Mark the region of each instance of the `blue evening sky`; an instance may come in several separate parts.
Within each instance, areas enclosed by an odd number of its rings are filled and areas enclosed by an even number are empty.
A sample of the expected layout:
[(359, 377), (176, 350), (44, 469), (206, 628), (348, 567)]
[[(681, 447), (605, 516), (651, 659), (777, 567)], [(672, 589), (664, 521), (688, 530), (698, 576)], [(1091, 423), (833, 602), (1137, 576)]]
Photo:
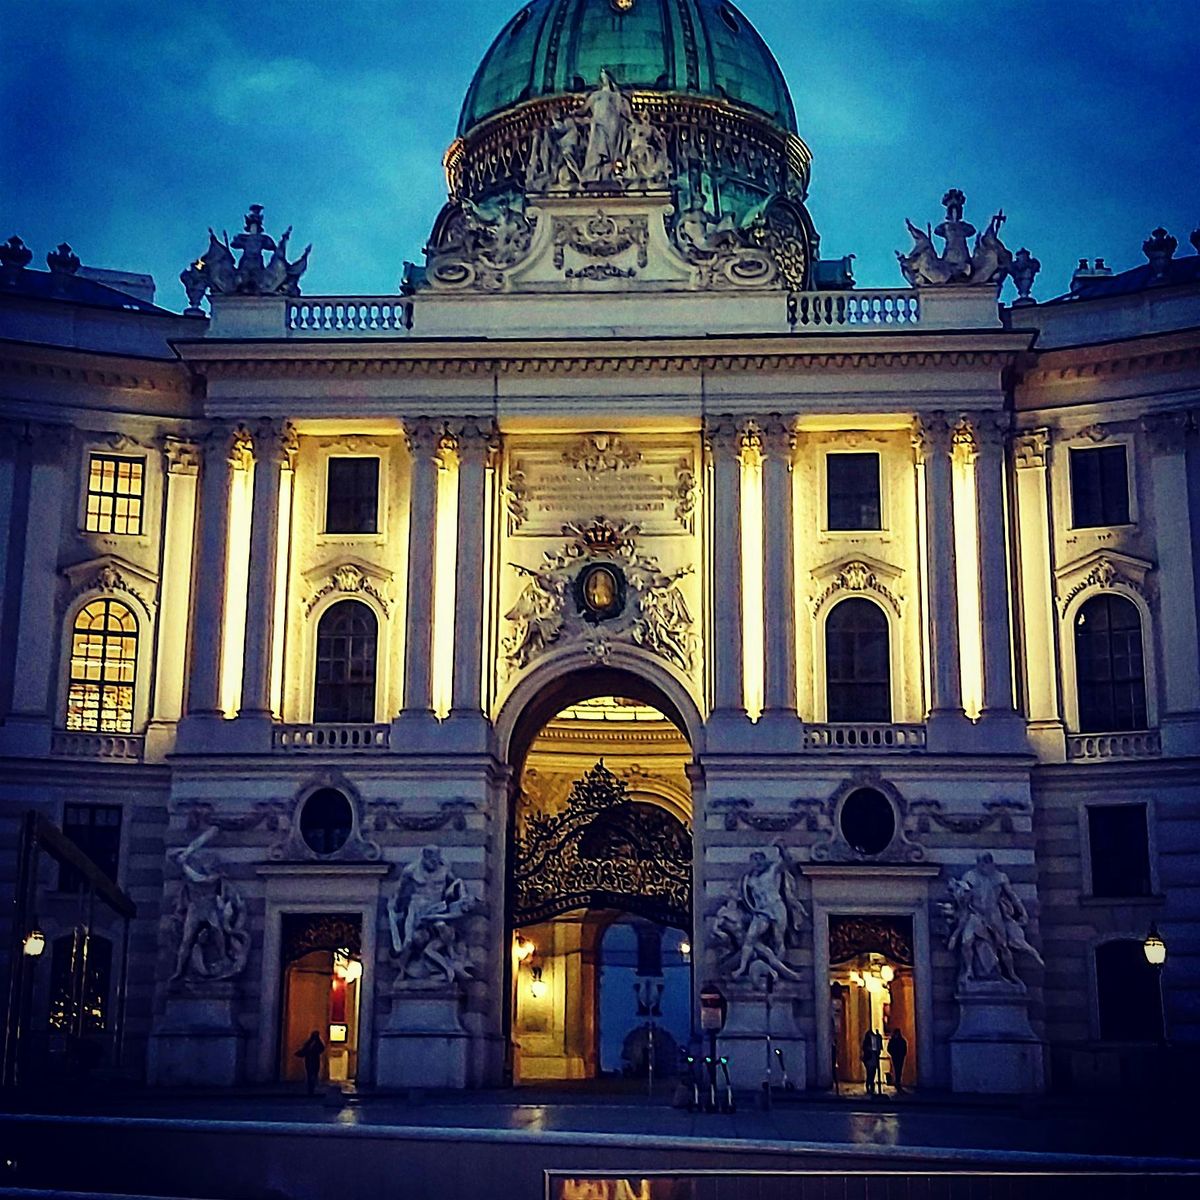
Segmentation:
[[(236, 232), (249, 202), (265, 204), (269, 233), (294, 224), (294, 250), (314, 242), (305, 293), (393, 293), (405, 258), (416, 260), (445, 194), (440, 159), (455, 130), (459, 104), (477, 62), (518, 0), (7, 0), (0, 40), (0, 240), (16, 232), (35, 250), (39, 267), (47, 250), (65, 238), (89, 265), (150, 272), (157, 279), (159, 303), (179, 310), (185, 302), (177, 273), (205, 247), (207, 225)], [(941, 193), (952, 184), (967, 192), (967, 217), (981, 226), (998, 206), (1010, 216), (1004, 235), (1012, 250), (1026, 244), (1044, 265), (1034, 293), (1046, 299), (1065, 290), (1077, 258), (1101, 255), (1121, 269), (1144, 262), (1140, 246), (1151, 227), (1164, 223), (1189, 254), (1188, 233), (1200, 223), (1200, 25), (1195, 0), (741, 0), (740, 6), (772, 46), (792, 87), (801, 131), (815, 154), (810, 204), (826, 258), (854, 252), (859, 286), (901, 285), (893, 251), (909, 246), (903, 219), (937, 220)]]

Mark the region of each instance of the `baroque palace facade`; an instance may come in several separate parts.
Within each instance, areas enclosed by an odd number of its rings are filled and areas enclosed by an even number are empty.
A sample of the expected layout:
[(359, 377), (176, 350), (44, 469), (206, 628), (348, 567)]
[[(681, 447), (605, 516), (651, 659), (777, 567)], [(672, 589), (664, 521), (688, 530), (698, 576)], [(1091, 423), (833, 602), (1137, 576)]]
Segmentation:
[[(895, 290), (856, 290), (846, 260), (823, 259), (806, 203), (810, 160), (778, 65), (741, 12), (722, 0), (532, 0), (509, 20), (476, 74), (446, 163), (450, 197), (398, 296), (301, 296), (306, 259), (265, 233), (261, 208), (184, 272), (185, 314), (155, 307), (147, 280), (85, 269), (65, 245), (38, 271), (18, 238), (0, 248), (2, 576), (0, 692), (7, 999), (5, 1079), (94, 1062), (167, 1083), (241, 1084), (299, 1077), (299, 1044), (319, 1030), (329, 1079), (369, 1085), (466, 1087), (674, 1069), (715, 1011), (734, 1084), (863, 1082), (862, 1035), (903, 1029), (905, 1084), (1003, 1093), (1125, 1082), (1147, 1044), (1200, 1040), (1200, 663), (1199, 260), (1157, 229), (1130, 271), (1083, 262), (1066, 296), (1034, 302), (1035, 258), (1005, 248), (999, 217), (977, 232), (953, 188), (936, 231), (915, 227)], [(1164, 967), (1148, 962), (1152, 929), (1168, 947)]]

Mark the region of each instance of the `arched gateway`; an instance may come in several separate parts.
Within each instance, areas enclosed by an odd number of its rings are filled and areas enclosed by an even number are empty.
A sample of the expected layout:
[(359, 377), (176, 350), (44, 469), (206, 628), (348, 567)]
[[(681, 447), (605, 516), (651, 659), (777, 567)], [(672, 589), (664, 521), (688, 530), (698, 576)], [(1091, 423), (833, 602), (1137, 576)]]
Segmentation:
[(619, 667), (561, 663), (546, 670), (509, 725), (502, 720), (512, 772), (506, 862), (506, 926), (512, 945), (508, 1023), (513, 1081), (644, 1076), (652, 1056), (658, 1072), (674, 1071), (690, 1032), (693, 837), (688, 765), (693, 755), (681, 706), (642, 671)]

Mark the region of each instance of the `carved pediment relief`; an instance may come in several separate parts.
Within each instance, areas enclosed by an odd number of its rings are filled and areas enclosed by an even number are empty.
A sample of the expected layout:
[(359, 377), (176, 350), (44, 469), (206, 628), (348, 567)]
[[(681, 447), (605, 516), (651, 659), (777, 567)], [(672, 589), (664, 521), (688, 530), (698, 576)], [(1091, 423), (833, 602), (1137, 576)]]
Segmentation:
[(897, 586), (903, 574), (901, 570), (881, 560), (865, 555), (859, 555), (851, 559), (841, 559), (813, 570), (812, 575), (814, 586), (810, 593), (814, 618), (839, 592), (849, 594), (870, 592), (879, 597), (899, 616), (904, 599)]
[(118, 556), (107, 554), (62, 568), (60, 573), (66, 585), (62, 600), (64, 608), (87, 593), (124, 593), (133, 597), (147, 610), (154, 611), (159, 575)]
[(331, 594), (340, 593), (350, 596), (357, 594), (370, 596), (379, 604), (385, 615), (389, 615), (390, 601), (388, 597), (394, 573), (363, 559), (351, 556), (339, 556), (310, 569), (302, 574), (309, 593), (305, 603), (305, 614), (309, 616), (320, 601)]
[(1056, 596), (1061, 611), (1065, 611), (1075, 597), (1087, 590), (1094, 588), (1104, 590), (1123, 587), (1145, 597), (1149, 595), (1148, 575), (1154, 570), (1154, 564), (1147, 560), (1108, 549), (1094, 551), (1061, 567), (1055, 572)]

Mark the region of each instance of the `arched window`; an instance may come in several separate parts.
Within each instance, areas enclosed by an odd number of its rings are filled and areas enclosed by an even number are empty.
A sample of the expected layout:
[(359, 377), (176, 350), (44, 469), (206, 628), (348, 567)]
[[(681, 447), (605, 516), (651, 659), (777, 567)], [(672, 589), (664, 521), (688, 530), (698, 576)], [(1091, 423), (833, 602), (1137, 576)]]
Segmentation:
[(375, 690), (378, 629), (376, 617), (369, 607), (357, 601), (345, 600), (332, 605), (320, 618), (317, 636), (317, 658), (314, 701), (314, 722), (370, 723), (375, 720)]
[(1095, 950), (1096, 977), (1100, 1035), (1103, 1040), (1122, 1041), (1156, 1041), (1163, 1035), (1163, 1018), (1160, 984), (1156, 968), (1147, 961), (1141, 940), (1123, 938), (1102, 943)]
[(853, 598), (838, 603), (830, 612), (826, 622), (826, 659), (827, 719), (832, 722), (889, 722), (891, 718), (891, 693), (888, 618), (877, 605), (865, 599)]
[(76, 616), (73, 628), (66, 719), (66, 729), (95, 732), (132, 733), (138, 633), (136, 618), (129, 607), (115, 599), (100, 599), (85, 605)]
[(57, 1032), (73, 1032), (77, 1025), (83, 1033), (98, 1032), (109, 1028), (109, 1003), (112, 969), (112, 943), (102, 935), (92, 934), (85, 941), (81, 930), (79, 934), (68, 934), (54, 939), (51, 959), (49, 1027)]
[(1141, 621), (1137, 606), (1123, 596), (1104, 592), (1093, 597), (1082, 605), (1075, 619), (1075, 646), (1080, 732), (1104, 732), (1144, 729), (1147, 725)]

